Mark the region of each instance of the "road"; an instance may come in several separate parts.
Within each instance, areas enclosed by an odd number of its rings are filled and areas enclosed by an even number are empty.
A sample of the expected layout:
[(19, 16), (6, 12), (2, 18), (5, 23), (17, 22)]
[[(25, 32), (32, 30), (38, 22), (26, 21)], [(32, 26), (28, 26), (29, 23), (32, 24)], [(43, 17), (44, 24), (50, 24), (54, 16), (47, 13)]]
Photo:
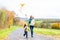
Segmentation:
[(26, 38), (23, 36), (23, 32), (24, 33), (22, 28), (20, 28), (10, 33), (10, 35), (5, 39), (8, 40), (58, 40), (56, 38), (47, 36), (35, 34), (34, 32), (34, 37), (32, 38), (31, 39), (30, 32), (28, 32), (28, 38)]

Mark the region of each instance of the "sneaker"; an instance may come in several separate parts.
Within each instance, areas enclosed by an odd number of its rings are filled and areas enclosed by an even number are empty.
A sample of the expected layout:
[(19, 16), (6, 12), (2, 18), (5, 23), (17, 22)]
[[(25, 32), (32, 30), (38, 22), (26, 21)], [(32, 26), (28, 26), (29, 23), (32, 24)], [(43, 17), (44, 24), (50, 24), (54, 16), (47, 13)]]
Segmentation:
[(32, 35), (31, 37), (33, 37)]
[(22, 35), (25, 36), (25, 34)]
[(26, 38), (28, 38), (27, 36)]

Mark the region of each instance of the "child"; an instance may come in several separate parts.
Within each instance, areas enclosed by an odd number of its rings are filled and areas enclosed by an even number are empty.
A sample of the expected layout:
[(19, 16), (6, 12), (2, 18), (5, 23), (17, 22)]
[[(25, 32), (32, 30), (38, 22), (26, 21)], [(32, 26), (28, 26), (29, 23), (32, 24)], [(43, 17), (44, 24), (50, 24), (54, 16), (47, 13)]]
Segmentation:
[(26, 36), (27, 39), (28, 37), (28, 27), (25, 23), (24, 25), (24, 35), (22, 36)]

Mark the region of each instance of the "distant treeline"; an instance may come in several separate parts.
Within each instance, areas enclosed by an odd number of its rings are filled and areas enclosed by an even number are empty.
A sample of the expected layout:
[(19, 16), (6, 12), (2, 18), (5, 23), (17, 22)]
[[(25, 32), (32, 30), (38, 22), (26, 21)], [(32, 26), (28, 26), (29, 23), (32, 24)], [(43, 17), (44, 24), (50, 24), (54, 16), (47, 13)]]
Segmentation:
[(40, 20), (35, 20), (35, 27), (40, 28), (51, 28), (56, 29), (60, 29), (60, 20), (56, 19), (57, 20), (53, 19), (54, 20), (50, 19), (46, 20), (48, 19), (40, 19), (42, 20), (38, 19)]

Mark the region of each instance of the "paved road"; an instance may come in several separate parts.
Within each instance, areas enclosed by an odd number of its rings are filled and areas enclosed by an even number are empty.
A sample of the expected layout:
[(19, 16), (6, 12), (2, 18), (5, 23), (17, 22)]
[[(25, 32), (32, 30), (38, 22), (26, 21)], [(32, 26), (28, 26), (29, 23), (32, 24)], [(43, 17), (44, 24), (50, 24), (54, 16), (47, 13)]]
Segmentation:
[(28, 39), (26, 39), (23, 35), (23, 29), (21, 28), (22, 29), (18, 29), (14, 31), (8, 36), (6, 40), (57, 40), (56, 38), (44, 36), (45, 35), (40, 35), (34, 34), (34, 36), (35, 37), (31, 38), (30, 33), (29, 31), (28, 36), (29, 34)]

